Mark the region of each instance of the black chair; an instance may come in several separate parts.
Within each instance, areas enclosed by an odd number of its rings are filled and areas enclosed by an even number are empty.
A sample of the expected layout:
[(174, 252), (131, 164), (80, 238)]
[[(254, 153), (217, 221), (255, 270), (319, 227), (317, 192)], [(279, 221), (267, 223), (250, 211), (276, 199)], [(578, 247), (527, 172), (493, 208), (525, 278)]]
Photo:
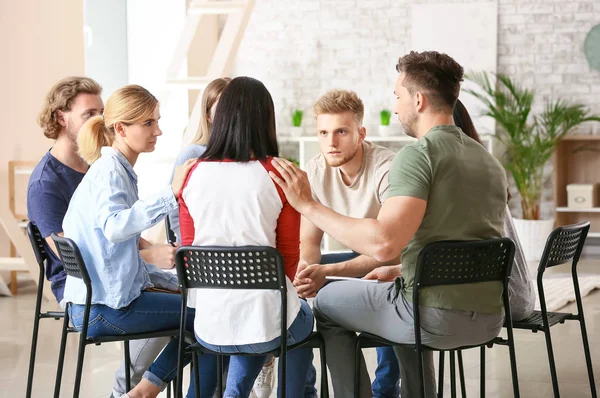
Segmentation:
[[(537, 282), (541, 311), (535, 311), (529, 318), (514, 323), (512, 328), (530, 330), (535, 333), (539, 331), (543, 332), (545, 337), (554, 396), (559, 397), (558, 382), (550, 332), (550, 328), (557, 324), (561, 324), (568, 320), (579, 320), (592, 398), (597, 397), (589, 345), (577, 273), (577, 266), (590, 226), (590, 222), (583, 222), (578, 224), (570, 225), (556, 228), (548, 237), (538, 268), (537, 277)], [(567, 263), (572, 261), (571, 270), (577, 306), (577, 314), (558, 312), (548, 312), (546, 305), (543, 283), (543, 276), (546, 269), (555, 266)]]
[[(413, 308), (419, 308), (419, 294), (422, 289), (429, 287), (443, 285), (453, 285), (495, 281), (503, 283), (503, 299), (506, 316), (505, 324), (508, 332), (507, 344), (509, 348), (513, 385), (514, 396), (519, 397), (518, 383), (510, 307), (508, 299), (508, 283), (513, 262), (515, 247), (513, 242), (507, 238), (473, 241), (448, 241), (436, 242), (426, 245), (419, 254), (416, 268), (413, 291)], [(440, 351), (440, 370), (438, 384), (438, 397), (443, 396), (443, 365), (444, 351), (450, 351), (451, 393), (454, 398), (456, 393), (454, 374), (454, 350), (440, 350), (422, 345), (421, 340), (419, 311), (414, 311), (415, 344), (398, 344), (368, 333), (362, 333), (358, 336), (356, 345), (355, 382), (355, 397), (358, 397), (360, 389), (360, 368), (361, 350), (365, 348), (383, 346), (401, 346), (414, 348), (417, 352), (420, 382), (420, 396), (424, 397), (424, 380), (422, 355), (424, 350)], [(479, 347), (483, 353), (486, 345), (491, 345), (494, 340), (479, 345), (456, 347), (456, 350)], [(459, 351), (459, 365), (462, 365), (462, 356)], [(463, 376), (461, 383), (463, 387), (463, 397), (465, 393)]]
[[(34, 319), (30, 358), (26, 394), (26, 398), (31, 398), (36, 353), (39, 328), (40, 319), (52, 319), (59, 320), (64, 317), (64, 313), (55, 311), (41, 312), (41, 305), (43, 297), (45, 266), (48, 255), (44, 246), (44, 240), (36, 226), (31, 221), (27, 225), (27, 231), (29, 239), (39, 267), (38, 286), (36, 300), (36, 306)], [(73, 329), (66, 332), (74, 331)]]
[[(184, 325), (187, 307), (187, 290), (193, 288), (230, 289), (252, 289), (279, 290), (281, 299), (281, 336), (287, 336), (287, 290), (283, 259), (278, 251), (271, 247), (254, 246), (234, 247), (201, 247), (188, 246), (179, 248), (176, 254), (176, 266), (182, 293), (182, 302), (181, 333), (185, 331)], [(282, 337), (279, 349), (269, 352), (275, 356), (280, 357), (279, 364), (282, 377), (277, 381), (282, 392), (281, 397), (285, 398), (286, 382), (286, 362), (287, 352), (294, 349), (303, 347), (320, 349), (321, 371), (321, 397), (329, 397), (328, 389), (324, 338), (317, 332), (313, 332), (306, 340), (288, 347), (286, 339)], [(195, 344), (187, 349), (198, 352), (216, 354), (218, 359), (217, 384), (221, 398), (223, 394), (221, 377), (223, 373), (222, 354), (207, 349), (199, 344)], [(181, 380), (182, 371), (181, 366), (184, 354), (184, 346), (180, 343), (177, 396), (182, 393)], [(240, 355), (253, 355), (251, 354), (236, 354)]]
[[(161, 331), (111, 336), (91, 337), (87, 336), (88, 325), (91, 306), (92, 286), (88, 272), (77, 245), (70, 239), (53, 234), (51, 236), (55, 243), (64, 268), (67, 275), (73, 277), (83, 280), (86, 287), (86, 300), (82, 328), (80, 335), (76, 373), (73, 397), (75, 398), (79, 397), (83, 366), (84, 355), (86, 346), (92, 344), (99, 345), (103, 343), (123, 341), (124, 345), (124, 354), (126, 377), (126, 385), (128, 390), (131, 389), (130, 372), (130, 364), (129, 341), (132, 340), (179, 336), (179, 329), (174, 329)], [(71, 305), (70, 301), (66, 307), (64, 314), (64, 320), (57, 374), (57, 383), (55, 387), (54, 397), (58, 398), (60, 391), (60, 381), (62, 374), (66, 345), (67, 332), (70, 332), (68, 311)]]

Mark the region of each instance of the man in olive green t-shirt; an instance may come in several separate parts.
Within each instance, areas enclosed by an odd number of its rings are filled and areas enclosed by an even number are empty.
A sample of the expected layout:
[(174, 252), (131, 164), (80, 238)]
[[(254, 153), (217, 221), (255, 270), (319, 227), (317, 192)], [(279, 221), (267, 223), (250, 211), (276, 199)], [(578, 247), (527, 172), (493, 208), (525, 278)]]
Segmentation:
[[(282, 178), (272, 173), (271, 177), (281, 186), (288, 200), (304, 217), (347, 247), (383, 262), (402, 253), (402, 278), (397, 266), (379, 267), (365, 277), (394, 283), (339, 282), (324, 287), (317, 296), (314, 306), (318, 326), (326, 341), (327, 358), (336, 397), (352, 397), (354, 393), (352, 380), (356, 331), (369, 332), (401, 344), (414, 344), (412, 289), (417, 256), (422, 248), (430, 242), (445, 240), (477, 240), (502, 237), (507, 197), (507, 182), (504, 170), (498, 161), (479, 144), (465, 135), (456, 127), (452, 116), (463, 76), (463, 68), (448, 55), (435, 52), (413, 52), (400, 58), (396, 67), (399, 74), (395, 88), (396, 102), (395, 111), (406, 132), (419, 140), (398, 153), (389, 171), (389, 189), (377, 219), (355, 219), (341, 215), (315, 201), (311, 195), (310, 186), (305, 173), (282, 160), (274, 162)], [(503, 326), (502, 287), (498, 281), (478, 284), (429, 288), (422, 292), (420, 311), (422, 344), (438, 348), (449, 348), (486, 342), (497, 336)], [(401, 370), (401, 397), (413, 397), (419, 394), (416, 352), (410, 349), (396, 348)], [(435, 397), (435, 377), (432, 352), (424, 353), (426, 397)], [(361, 397), (370, 397), (369, 378), (363, 358), (361, 373)]]

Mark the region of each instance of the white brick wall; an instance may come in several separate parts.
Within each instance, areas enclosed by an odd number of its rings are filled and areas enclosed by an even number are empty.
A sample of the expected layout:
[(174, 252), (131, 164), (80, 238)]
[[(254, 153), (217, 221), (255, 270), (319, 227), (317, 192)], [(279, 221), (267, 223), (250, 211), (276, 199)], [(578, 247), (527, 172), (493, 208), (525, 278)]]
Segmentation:
[[(393, 85), (396, 76), (395, 65), (399, 56), (411, 50), (411, 32), (410, 13), (412, 4), (441, 2), (437, 0), (257, 0), (255, 7), (239, 51), (235, 71), (235, 75), (250, 75), (263, 81), (273, 96), (278, 118), (278, 127), (281, 131), (291, 124), (291, 112), (297, 108), (305, 110), (305, 127), (313, 127), (312, 104), (320, 95), (332, 87), (356, 90), (365, 102), (366, 112), (365, 125), (375, 134), (379, 111), (385, 107), (393, 109)], [(595, 24), (600, 23), (600, 0), (499, 0), (498, 51), (498, 72), (507, 74), (535, 88), (538, 94), (536, 110), (540, 109), (544, 99), (560, 97), (588, 105), (593, 111), (600, 114), (600, 72), (590, 69), (583, 53), (583, 42), (586, 34)], [(544, 216), (550, 216), (552, 211), (552, 195), (550, 185), (545, 193)], [(456, 2), (476, 2), (470, 0)]]

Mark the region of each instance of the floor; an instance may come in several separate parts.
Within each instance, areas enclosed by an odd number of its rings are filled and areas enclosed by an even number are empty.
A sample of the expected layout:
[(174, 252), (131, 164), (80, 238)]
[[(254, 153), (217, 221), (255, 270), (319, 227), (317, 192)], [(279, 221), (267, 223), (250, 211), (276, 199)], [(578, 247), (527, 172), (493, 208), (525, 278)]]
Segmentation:
[[(4, 315), (4, 326), (0, 338), (0, 398), (24, 398), (28, 366), (35, 293), (35, 287), (31, 281), (23, 281), (16, 298), (0, 297), (0, 313)], [(589, 388), (578, 323), (568, 322), (552, 328), (552, 334), (561, 395), (570, 398), (591, 396)], [(521, 397), (552, 397), (552, 390), (543, 335), (524, 331), (515, 331)], [(81, 397), (92, 398), (108, 398), (111, 391), (114, 373), (122, 356), (121, 345), (91, 346), (86, 354)], [(61, 323), (53, 320), (43, 320), (40, 329), (33, 396), (43, 398), (52, 397)], [(512, 397), (512, 391), (508, 353), (505, 347), (495, 347), (487, 352), (487, 398)], [(583, 300), (597, 386), (600, 388), (600, 291), (594, 291)], [(472, 350), (464, 355), (467, 390), (470, 396), (479, 396), (479, 351)], [(68, 397), (73, 385), (76, 354), (76, 338), (69, 338), (61, 397)], [(600, 258), (582, 260), (580, 272), (600, 274)], [(375, 364), (375, 350), (365, 350), (369, 366), (373, 371)], [(571, 304), (562, 310), (575, 312), (575, 305)], [(568, 272), (568, 269), (556, 267), (555, 272)]]

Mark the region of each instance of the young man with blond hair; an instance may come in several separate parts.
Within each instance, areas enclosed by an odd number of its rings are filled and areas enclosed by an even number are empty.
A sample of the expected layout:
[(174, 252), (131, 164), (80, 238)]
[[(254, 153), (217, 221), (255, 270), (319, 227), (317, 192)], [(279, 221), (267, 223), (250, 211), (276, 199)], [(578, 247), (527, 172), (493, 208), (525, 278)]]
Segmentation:
[[(395, 155), (391, 150), (365, 140), (367, 131), (363, 125), (364, 106), (362, 101), (354, 91), (332, 90), (320, 97), (314, 106), (319, 144), (321, 153), (308, 162), (306, 169), (312, 190), (312, 195), (315, 200), (341, 214), (355, 218), (376, 218), (387, 193), (389, 185), (388, 176), (390, 165)], [(342, 253), (322, 254), (320, 247), (324, 232), (304, 216), (301, 223), (301, 247), (299, 267), (294, 283), (302, 297), (314, 297), (324, 285), (326, 276), (362, 277), (383, 264), (371, 257), (353, 252)], [(381, 347), (377, 349), (378, 364), (375, 380), (371, 386), (375, 398), (399, 397), (399, 368), (396, 356), (391, 347)], [(317, 396), (314, 384), (317, 375), (313, 366), (309, 372), (305, 397)], [(387, 263), (399, 264), (399, 257)]]
[[(47, 94), (38, 122), (46, 137), (55, 141), (53, 146), (42, 158), (33, 171), (28, 184), (27, 205), (29, 219), (39, 230), (44, 239), (43, 243), (48, 256), (46, 264), (46, 277), (51, 283), (51, 289), (60, 305), (64, 308), (63, 292), (65, 287), (66, 275), (53, 241), (50, 236), (53, 233), (63, 236), (62, 224), (72, 196), (90, 166), (78, 154), (77, 138), (80, 128), (89, 118), (103, 114), (104, 106), (101, 97), (102, 88), (95, 80), (85, 77), (67, 77), (56, 83)], [(146, 340), (135, 340), (130, 342), (131, 366), (131, 381), (133, 385), (137, 384), (148, 367), (168, 342), (168, 338)], [(163, 268), (172, 268), (175, 249), (169, 245), (153, 245), (143, 239), (140, 242), (140, 254), (145, 261)], [(113, 395), (120, 397), (126, 391), (124, 363), (116, 373)], [(178, 287), (177, 276), (165, 274), (175, 291)]]

